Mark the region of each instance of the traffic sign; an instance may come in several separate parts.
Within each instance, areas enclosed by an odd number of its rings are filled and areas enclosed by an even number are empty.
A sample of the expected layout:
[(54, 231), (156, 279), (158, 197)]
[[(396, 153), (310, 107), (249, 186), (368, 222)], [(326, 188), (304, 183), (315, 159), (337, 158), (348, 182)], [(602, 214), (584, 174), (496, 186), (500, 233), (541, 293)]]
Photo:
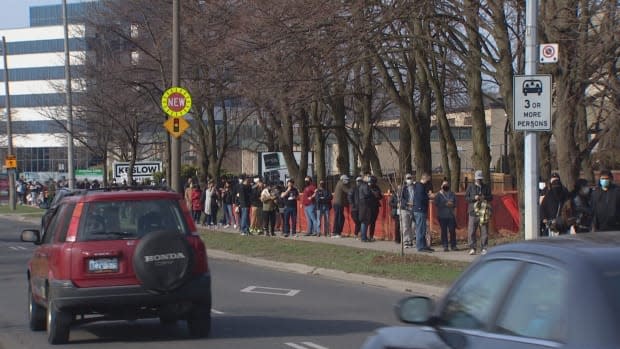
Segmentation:
[(539, 51), (540, 63), (557, 63), (558, 59), (558, 51), (559, 45), (557, 44), (543, 44), (539, 46)]
[(187, 129), (190, 125), (189, 124), (184, 118), (180, 117), (181, 118), (169, 118), (164, 122), (164, 126), (170, 134), (177, 138), (179, 138)]
[(17, 160), (15, 155), (7, 155), (5, 159), (5, 167), (8, 169), (13, 169), (17, 168)]
[(514, 118), (513, 129), (516, 131), (550, 131), (552, 126), (551, 113), (551, 92), (552, 86), (551, 79), (551, 75), (527, 75), (523, 76), (513, 76), (513, 110)]
[(179, 118), (188, 113), (191, 108), (192, 102), (191, 97), (189, 93), (186, 89), (179, 87), (172, 87), (167, 89), (162, 96), (161, 102), (162, 108), (168, 115), (174, 118)]

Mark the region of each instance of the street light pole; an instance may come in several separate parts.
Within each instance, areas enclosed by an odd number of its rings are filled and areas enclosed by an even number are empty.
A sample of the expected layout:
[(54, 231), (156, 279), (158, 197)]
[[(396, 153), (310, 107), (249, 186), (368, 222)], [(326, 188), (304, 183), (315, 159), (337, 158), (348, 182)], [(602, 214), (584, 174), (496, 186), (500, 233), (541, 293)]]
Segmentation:
[(74, 161), (73, 129), (72, 104), (72, 89), (71, 82), (69, 41), (68, 30), (68, 21), (67, 4), (66, 0), (63, 0), (63, 5), (62, 9), (63, 15), (64, 37), (65, 65), (66, 91), (67, 121), (67, 165), (69, 186), (70, 190), (75, 188)]
[[(12, 133), (11, 108), (9, 86), (9, 72), (7, 62), (7, 51), (6, 38), (2, 35), (2, 46), (4, 69), (5, 102), (6, 107), (7, 137), (8, 150), (7, 148), (8, 155), (15, 155), (13, 150)], [(16, 183), (15, 175), (16, 169), (8, 169), (9, 181), (9, 206), (11, 211), (16, 211), (16, 194), (15, 181)]]
[[(179, 44), (180, 40), (179, 27), (180, 27), (179, 16), (180, 9), (179, 0), (173, 0), (172, 37), (172, 86), (175, 87), (179, 86)], [(182, 189), (180, 174), (181, 146), (181, 142), (180, 137), (171, 137), (171, 159), (170, 170), (171, 188), (175, 191), (180, 193)]]

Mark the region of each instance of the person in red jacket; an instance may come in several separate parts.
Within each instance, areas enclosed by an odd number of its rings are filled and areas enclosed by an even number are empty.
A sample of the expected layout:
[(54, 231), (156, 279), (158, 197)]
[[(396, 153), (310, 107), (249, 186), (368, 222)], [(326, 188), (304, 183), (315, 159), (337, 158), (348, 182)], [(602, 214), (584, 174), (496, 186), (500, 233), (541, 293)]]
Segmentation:
[(199, 185), (197, 184), (192, 184), (191, 193), (191, 206), (194, 222), (197, 224), (199, 224), (201, 216), (202, 208), (202, 204), (201, 197), (202, 193)]

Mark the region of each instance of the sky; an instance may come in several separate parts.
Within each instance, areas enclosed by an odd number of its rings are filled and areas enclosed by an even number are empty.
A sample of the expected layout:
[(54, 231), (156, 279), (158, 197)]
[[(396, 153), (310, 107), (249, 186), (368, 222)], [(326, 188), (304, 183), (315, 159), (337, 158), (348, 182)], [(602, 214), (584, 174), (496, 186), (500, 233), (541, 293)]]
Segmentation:
[[(31, 6), (35, 6), (55, 4), (62, 4), (62, 0), (0, 0), (0, 24), (0, 29), (17, 28), (29, 27), (29, 9)], [(81, 2), (81, 0), (67, 0), (67, 3)]]

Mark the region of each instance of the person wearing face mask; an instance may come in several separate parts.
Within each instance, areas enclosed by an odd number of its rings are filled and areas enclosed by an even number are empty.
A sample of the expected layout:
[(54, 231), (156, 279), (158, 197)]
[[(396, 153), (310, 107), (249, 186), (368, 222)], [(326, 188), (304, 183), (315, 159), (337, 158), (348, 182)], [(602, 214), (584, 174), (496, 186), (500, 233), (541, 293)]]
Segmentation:
[(601, 170), (599, 177), (599, 184), (592, 194), (591, 203), (593, 219), (592, 226), (592, 231), (607, 231), (620, 230), (620, 188), (613, 183), (613, 176), (610, 170)]
[(456, 232), (456, 219), (455, 215), (456, 199), (455, 193), (451, 191), (448, 181), (443, 181), (441, 189), (435, 197), (434, 201), (437, 208), (437, 212), (441, 233), (441, 242), (445, 252), (449, 251), (449, 246), (452, 251), (457, 251)]
[(400, 221), (400, 225), (402, 232), (403, 243), (405, 248), (412, 248), (414, 239), (413, 231), (414, 225), (413, 217), (414, 195), (414, 184), (413, 177), (410, 173), (405, 176), (405, 185), (402, 186), (400, 198), (400, 209), (399, 213)]
[(542, 201), (540, 207), (540, 218), (542, 222), (541, 227), (544, 229), (540, 232), (542, 236), (550, 236), (568, 233), (568, 226), (561, 218), (561, 210), (563, 205), (569, 198), (569, 192), (562, 183), (558, 173), (553, 173), (550, 178), (549, 189)]

